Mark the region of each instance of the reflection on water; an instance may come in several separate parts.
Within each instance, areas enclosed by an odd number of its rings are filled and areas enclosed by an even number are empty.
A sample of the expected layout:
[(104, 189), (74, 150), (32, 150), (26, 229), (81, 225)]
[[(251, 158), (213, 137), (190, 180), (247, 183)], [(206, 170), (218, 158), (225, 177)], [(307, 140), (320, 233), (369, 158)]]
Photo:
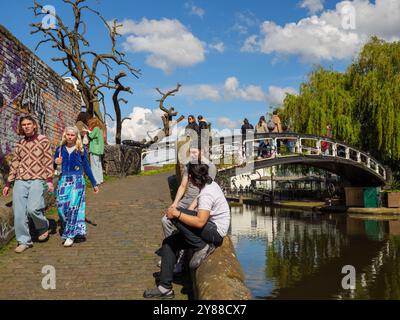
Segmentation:
[[(349, 217), (344, 214), (323, 214), (303, 211), (263, 207), (245, 206), (231, 208), (232, 214), (231, 234), (239, 260), (246, 275), (246, 284), (251, 290), (255, 298), (264, 299), (400, 299), (400, 227), (400, 219), (380, 221)], [(342, 287), (342, 279), (347, 275), (341, 273), (344, 265), (353, 265), (356, 271), (356, 289), (345, 291)]]

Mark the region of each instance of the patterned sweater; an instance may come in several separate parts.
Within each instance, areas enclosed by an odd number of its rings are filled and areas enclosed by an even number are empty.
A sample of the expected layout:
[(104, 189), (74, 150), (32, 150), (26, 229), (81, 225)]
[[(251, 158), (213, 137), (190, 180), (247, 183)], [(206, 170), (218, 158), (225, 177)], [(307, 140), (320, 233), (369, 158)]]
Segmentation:
[(10, 167), (10, 173), (7, 180), (7, 186), (10, 186), (11, 183), (16, 180), (35, 180), (33, 179), (47, 180), (47, 182), (52, 182), (54, 172), (53, 165), (53, 160), (50, 142), (49, 142), (48, 138), (42, 135), (35, 135), (31, 137), (26, 137), (17, 143), (13, 156), (13, 158)]

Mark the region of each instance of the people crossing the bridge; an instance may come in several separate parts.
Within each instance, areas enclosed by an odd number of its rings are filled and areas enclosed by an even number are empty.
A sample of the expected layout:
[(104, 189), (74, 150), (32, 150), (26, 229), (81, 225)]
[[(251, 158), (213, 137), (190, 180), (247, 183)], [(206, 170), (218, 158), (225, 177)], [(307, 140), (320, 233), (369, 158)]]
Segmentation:
[[(256, 134), (262, 134), (270, 132), (267, 126), (266, 121), (264, 116), (261, 116), (256, 126)], [(257, 158), (260, 158), (261, 156), (262, 150), (265, 145), (265, 142), (262, 138), (259, 142), (259, 144), (257, 154)]]
[[(324, 155), (329, 155), (329, 149), (331, 144), (327, 141), (325, 140), (321, 142), (321, 150)], [(326, 137), (330, 139), (332, 138), (332, 128), (330, 124), (329, 123), (326, 127)]]

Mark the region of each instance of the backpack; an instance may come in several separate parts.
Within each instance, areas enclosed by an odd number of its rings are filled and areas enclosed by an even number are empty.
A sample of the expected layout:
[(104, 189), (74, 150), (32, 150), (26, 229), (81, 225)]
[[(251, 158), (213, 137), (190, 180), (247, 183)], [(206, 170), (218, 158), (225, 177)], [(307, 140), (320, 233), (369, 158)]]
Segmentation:
[(271, 131), (275, 129), (276, 125), (272, 120), (269, 120), (267, 124), (267, 128)]
[(272, 155), (272, 148), (270, 144), (268, 143), (266, 144), (264, 144), (263, 148), (262, 146), (261, 156), (264, 158), (270, 158)]

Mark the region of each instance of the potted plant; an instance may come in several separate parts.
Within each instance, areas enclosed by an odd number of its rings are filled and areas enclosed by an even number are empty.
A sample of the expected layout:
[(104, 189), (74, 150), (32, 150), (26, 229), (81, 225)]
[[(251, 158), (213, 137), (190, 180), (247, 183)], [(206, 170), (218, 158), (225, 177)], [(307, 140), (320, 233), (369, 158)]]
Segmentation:
[(392, 208), (400, 208), (400, 181), (396, 179), (392, 179), (388, 182), (387, 187), (389, 188), (385, 190), (385, 192), (387, 196), (387, 207)]

